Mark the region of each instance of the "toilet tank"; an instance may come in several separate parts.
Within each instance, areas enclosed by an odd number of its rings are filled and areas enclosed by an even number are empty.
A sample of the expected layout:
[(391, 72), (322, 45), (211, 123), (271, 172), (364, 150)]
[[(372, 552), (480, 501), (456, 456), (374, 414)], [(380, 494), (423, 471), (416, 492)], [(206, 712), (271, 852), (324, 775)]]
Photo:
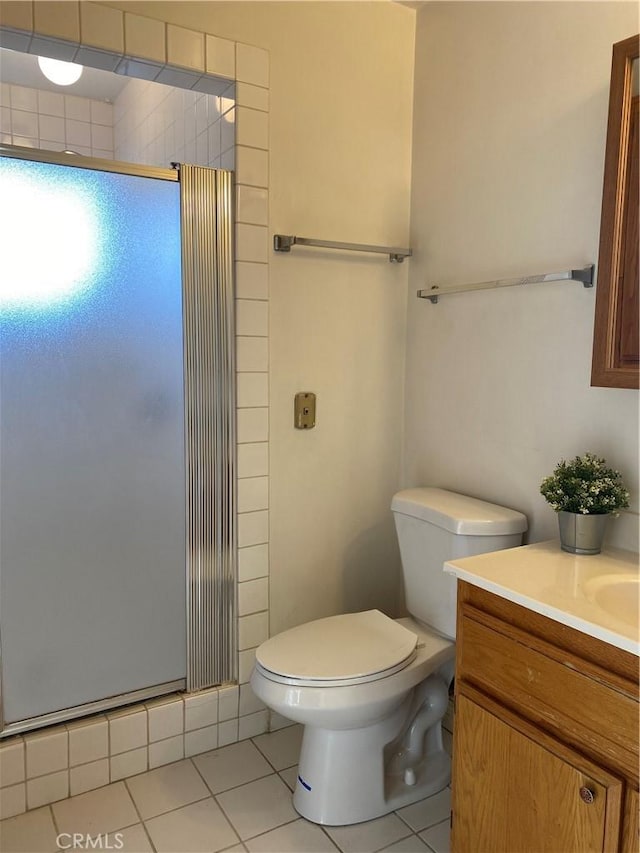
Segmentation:
[(443, 572), (443, 563), (449, 560), (519, 546), (522, 542), (522, 535), (527, 529), (527, 518), (519, 512), (442, 489), (426, 487), (400, 491), (393, 497), (391, 507), (393, 513), (401, 554), (406, 606), (412, 617), (453, 639), (456, 625), (456, 578)]

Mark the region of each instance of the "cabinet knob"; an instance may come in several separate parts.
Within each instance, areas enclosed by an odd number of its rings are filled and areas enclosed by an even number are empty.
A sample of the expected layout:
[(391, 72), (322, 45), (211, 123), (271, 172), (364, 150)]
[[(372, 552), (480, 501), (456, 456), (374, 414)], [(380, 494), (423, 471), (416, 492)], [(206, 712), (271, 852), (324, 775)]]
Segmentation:
[(594, 792), (587, 787), (586, 786), (582, 786), (579, 791), (580, 798), (587, 804), (591, 804), (594, 802), (595, 796)]

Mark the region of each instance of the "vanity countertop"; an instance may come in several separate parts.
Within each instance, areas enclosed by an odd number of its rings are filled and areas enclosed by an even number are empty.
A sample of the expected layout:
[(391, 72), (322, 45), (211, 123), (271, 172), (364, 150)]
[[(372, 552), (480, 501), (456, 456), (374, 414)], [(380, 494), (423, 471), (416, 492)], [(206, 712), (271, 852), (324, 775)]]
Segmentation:
[(599, 555), (579, 556), (562, 551), (557, 540), (544, 542), (450, 561), (444, 564), (444, 570), (460, 579), (640, 657), (640, 633), (638, 617), (640, 584), (639, 556), (632, 552), (607, 548)]

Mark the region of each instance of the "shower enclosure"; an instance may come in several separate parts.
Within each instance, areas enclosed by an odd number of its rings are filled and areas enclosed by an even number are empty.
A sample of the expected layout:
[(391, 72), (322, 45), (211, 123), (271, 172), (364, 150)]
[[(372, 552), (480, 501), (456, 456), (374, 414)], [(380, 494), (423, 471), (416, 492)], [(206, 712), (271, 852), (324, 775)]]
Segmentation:
[(198, 689), (235, 678), (234, 376), (231, 205), (231, 173), (191, 166), (164, 170), (0, 146), (0, 568), (1, 734), (7, 735), (179, 689)]

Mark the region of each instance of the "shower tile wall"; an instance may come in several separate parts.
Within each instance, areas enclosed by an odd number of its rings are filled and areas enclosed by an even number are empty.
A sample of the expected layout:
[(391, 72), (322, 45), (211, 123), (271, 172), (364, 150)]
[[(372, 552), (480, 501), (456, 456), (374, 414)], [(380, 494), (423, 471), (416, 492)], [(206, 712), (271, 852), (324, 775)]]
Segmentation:
[[(269, 102), (269, 53), (264, 49), (186, 30), (206, 44), (206, 59), (192, 72), (194, 86), (200, 73), (227, 77), (230, 86), (217, 96), (206, 96), (206, 110), (196, 107), (200, 93), (157, 85), (158, 95), (142, 81), (134, 80), (123, 90), (124, 100), (113, 106), (116, 148), (92, 148), (78, 153), (129, 160), (164, 166), (174, 160), (235, 170), (238, 495), (238, 595), (239, 685), (226, 685), (196, 694), (172, 696), (0, 741), (0, 819), (141, 771), (188, 756), (289, 725), (290, 721), (268, 711), (253, 695), (248, 683), (257, 647), (269, 635), (269, 486), (268, 453), (269, 430), (268, 321), (269, 277), (268, 219), (269, 155), (268, 124)], [(171, 54), (169, 43), (178, 29), (144, 17), (109, 9), (109, 14), (119, 18), (127, 44), (136, 45), (134, 58), (158, 64)], [(0, 28), (9, 48), (26, 50), (22, 29), (30, 23), (12, 17), (15, 4), (1, 4)], [(2, 122), (11, 121), (11, 90), (24, 88), (2, 85)], [(39, 111), (21, 110), (36, 113), (39, 134), (23, 137), (31, 147), (50, 147), (39, 142), (51, 142), (40, 135)], [(79, 42), (72, 25), (66, 32), (56, 32), (56, 40), (63, 46)], [(96, 106), (88, 124), (99, 125)], [(141, 96), (140, 103), (133, 105), (134, 87)], [(13, 135), (10, 124), (0, 132)], [(117, 49), (100, 43), (99, 50)], [(206, 161), (204, 155), (204, 132), (207, 136)], [(41, 761), (28, 760), (39, 752)]]
[(113, 106), (107, 102), (3, 83), (0, 87), (0, 142), (19, 146), (57, 151), (72, 150), (78, 154), (105, 159), (113, 159)]
[(217, 168), (234, 169), (235, 114), (234, 84), (230, 83), (223, 95), (216, 96), (132, 78), (114, 101), (115, 160), (167, 167), (174, 161)]

